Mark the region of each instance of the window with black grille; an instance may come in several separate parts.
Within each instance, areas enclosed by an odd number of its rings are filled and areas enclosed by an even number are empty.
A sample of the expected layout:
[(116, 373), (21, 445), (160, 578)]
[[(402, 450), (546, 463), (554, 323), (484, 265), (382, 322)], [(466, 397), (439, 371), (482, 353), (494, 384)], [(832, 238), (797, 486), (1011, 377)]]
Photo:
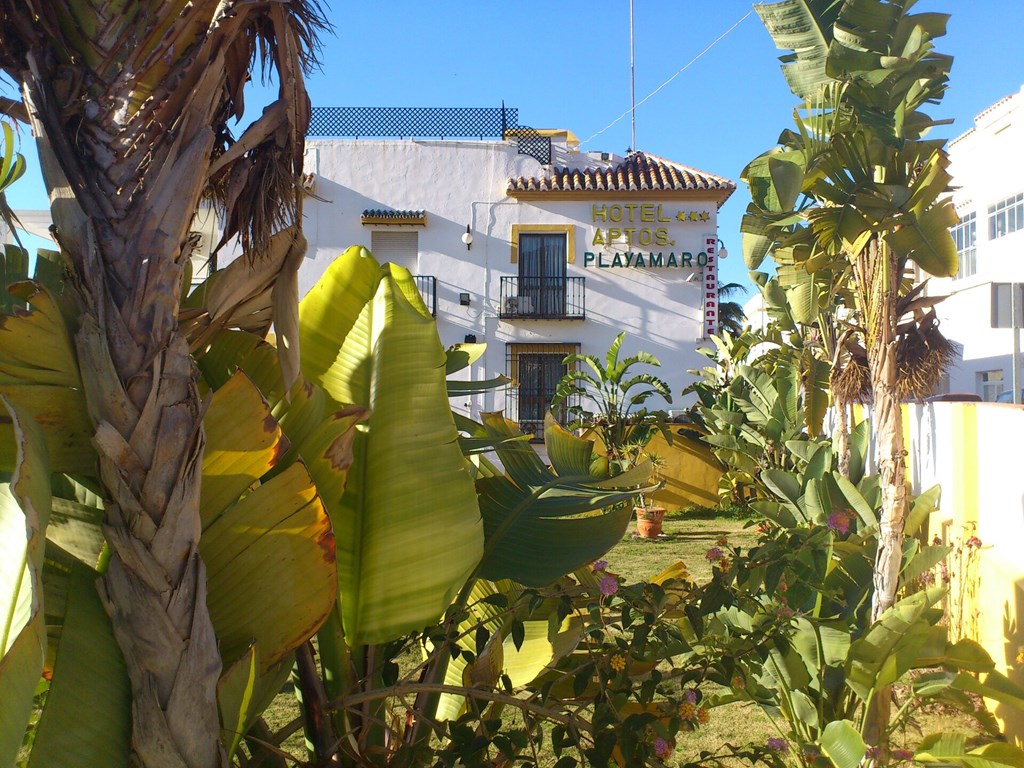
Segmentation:
[[(519, 423), (521, 431), (532, 436), (534, 441), (542, 441), (545, 415), (550, 408), (559, 381), (570, 369), (563, 361), (565, 357), (579, 352), (581, 346), (577, 343), (556, 344), (510, 344), (506, 345), (507, 357), (507, 373), (515, 384), (507, 393), (506, 417)], [(556, 420), (564, 425), (567, 419), (565, 406), (573, 403), (568, 403), (552, 411)]]

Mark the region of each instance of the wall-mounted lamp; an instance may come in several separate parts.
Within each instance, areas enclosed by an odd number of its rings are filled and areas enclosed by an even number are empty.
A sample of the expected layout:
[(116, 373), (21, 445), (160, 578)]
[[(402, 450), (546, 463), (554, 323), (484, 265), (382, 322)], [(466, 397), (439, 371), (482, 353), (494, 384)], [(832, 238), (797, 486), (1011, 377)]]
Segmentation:
[(465, 306), (470, 306), (470, 295), (467, 291), (459, 294), (459, 299), (460, 305)]
[(723, 241), (720, 238), (718, 241), (718, 259), (726, 259), (728, 256), (728, 252), (724, 245)]
[(462, 242), (467, 246), (467, 250), (471, 250), (471, 248), (473, 241), (473, 237), (470, 226), (471, 225), (467, 224), (465, 233), (461, 237)]

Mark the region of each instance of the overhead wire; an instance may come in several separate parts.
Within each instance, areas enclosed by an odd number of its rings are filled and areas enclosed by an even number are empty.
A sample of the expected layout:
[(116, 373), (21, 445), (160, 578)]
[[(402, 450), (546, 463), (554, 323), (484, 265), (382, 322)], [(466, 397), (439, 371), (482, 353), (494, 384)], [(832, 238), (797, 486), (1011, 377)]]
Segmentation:
[(738, 27), (744, 21), (754, 12), (750, 10), (730, 27), (665, 81), (637, 103), (628, 109), (603, 128), (590, 136), (582, 142), (581, 146), (585, 145), (598, 136), (602, 134), (632, 113), (634, 113), (636, 108), (642, 105), (663, 89)]

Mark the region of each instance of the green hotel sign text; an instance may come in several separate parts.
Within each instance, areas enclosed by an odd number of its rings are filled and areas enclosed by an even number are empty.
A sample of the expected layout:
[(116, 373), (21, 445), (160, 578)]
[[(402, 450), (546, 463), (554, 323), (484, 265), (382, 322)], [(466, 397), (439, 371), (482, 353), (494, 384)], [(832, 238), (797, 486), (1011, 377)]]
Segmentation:
[(621, 253), (617, 252), (609, 255), (602, 252), (598, 253), (587, 251), (584, 255), (583, 266), (601, 268), (682, 268), (705, 267), (708, 262), (708, 254), (702, 251), (695, 255), (689, 252), (683, 252), (678, 255), (674, 252), (665, 253), (661, 252), (635, 252), (629, 251)]

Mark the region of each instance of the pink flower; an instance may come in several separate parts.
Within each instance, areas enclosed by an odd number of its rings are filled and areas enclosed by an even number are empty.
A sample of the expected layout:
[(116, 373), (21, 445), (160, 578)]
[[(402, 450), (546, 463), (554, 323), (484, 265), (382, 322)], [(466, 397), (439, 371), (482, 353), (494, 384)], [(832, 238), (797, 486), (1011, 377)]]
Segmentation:
[(653, 747), (655, 754), (659, 759), (665, 759), (670, 753), (671, 749), (669, 743), (664, 738), (659, 737), (655, 739)]
[(767, 746), (769, 750), (782, 754), (788, 753), (789, 747), (788, 743), (784, 738), (776, 737), (772, 737), (767, 740)]
[(723, 552), (719, 547), (715, 546), (708, 549), (705, 556), (708, 561), (712, 562), (717, 562), (723, 558)]
[(981, 548), (982, 544), (981, 540), (976, 536), (971, 536), (966, 543), (967, 548)]
[(697, 693), (695, 689), (690, 689), (685, 691), (684, 696), (686, 701), (690, 703), (697, 703)]
[(878, 759), (881, 755), (881, 748), (877, 746), (872, 746), (867, 749), (866, 753), (866, 757), (870, 759)]
[(846, 535), (850, 530), (850, 514), (845, 510), (836, 510), (829, 515), (827, 522), (827, 527), (841, 535)]
[(602, 578), (599, 583), (599, 588), (602, 595), (609, 596), (614, 594), (618, 591), (619, 585), (618, 580), (616, 577), (608, 575)]
[(608, 566), (608, 562), (602, 559), (595, 561), (592, 565), (592, 570), (596, 572), (600, 572), (606, 570)]

